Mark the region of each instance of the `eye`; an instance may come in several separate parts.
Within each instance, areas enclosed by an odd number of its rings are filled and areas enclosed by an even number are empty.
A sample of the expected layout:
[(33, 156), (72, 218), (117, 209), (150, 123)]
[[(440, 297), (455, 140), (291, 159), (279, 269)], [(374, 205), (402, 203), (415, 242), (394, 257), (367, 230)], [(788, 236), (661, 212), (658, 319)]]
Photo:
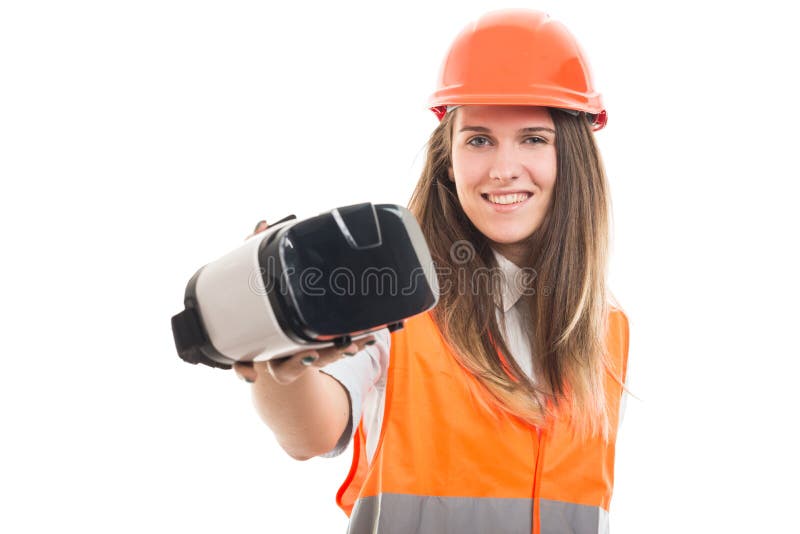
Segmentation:
[(479, 147), (486, 146), (490, 144), (489, 139), (484, 136), (474, 136), (467, 141), (467, 144), (472, 146)]
[(526, 143), (533, 144), (547, 143), (547, 139), (537, 136), (532, 136), (524, 139), (525, 144)]

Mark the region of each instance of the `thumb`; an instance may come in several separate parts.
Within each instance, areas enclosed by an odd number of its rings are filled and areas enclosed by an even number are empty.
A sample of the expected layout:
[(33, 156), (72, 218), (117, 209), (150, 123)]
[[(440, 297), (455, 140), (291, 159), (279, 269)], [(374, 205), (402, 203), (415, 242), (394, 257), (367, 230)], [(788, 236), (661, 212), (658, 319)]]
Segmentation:
[(253, 233), (246, 237), (245, 240), (246, 240), (253, 236), (266, 230), (269, 226), (269, 224), (264, 220), (260, 220), (256, 225), (253, 231)]

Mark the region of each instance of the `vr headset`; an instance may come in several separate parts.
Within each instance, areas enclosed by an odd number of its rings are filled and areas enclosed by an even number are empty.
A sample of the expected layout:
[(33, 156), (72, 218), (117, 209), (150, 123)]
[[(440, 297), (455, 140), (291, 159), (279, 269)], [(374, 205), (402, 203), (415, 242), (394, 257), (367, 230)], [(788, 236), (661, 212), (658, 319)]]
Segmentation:
[(387, 327), (391, 331), (402, 328), (404, 320), (432, 308), (437, 304), (439, 292), (434, 264), (420, 228), (413, 214), (400, 205), (363, 203), (337, 208), (300, 221), (293, 214), (248, 239), (242, 246), (199, 269), (186, 285), (183, 311), (172, 317), (172, 330), (178, 355), (186, 362), (227, 369), (235, 362), (262, 361), (289, 356), (304, 350), (329, 347), (346, 347), (353, 341)]

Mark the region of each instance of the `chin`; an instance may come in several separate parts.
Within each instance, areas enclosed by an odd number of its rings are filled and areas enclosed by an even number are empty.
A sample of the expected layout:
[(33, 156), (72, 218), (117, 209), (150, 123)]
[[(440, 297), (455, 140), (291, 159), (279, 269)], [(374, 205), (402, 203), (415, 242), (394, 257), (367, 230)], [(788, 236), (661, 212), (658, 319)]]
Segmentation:
[(506, 245), (519, 243), (528, 239), (535, 232), (536, 228), (533, 228), (528, 231), (507, 233), (493, 232), (482, 232), (485, 236), (493, 242)]

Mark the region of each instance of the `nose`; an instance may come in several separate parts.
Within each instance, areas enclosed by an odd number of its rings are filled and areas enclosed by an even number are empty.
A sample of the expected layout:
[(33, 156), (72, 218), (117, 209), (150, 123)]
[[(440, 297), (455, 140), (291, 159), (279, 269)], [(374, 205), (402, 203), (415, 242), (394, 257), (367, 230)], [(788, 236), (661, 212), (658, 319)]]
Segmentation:
[(521, 175), (523, 171), (522, 165), (516, 152), (515, 147), (511, 144), (500, 144), (495, 151), (495, 158), (492, 164), (489, 175), (491, 179), (501, 181), (518, 179)]

